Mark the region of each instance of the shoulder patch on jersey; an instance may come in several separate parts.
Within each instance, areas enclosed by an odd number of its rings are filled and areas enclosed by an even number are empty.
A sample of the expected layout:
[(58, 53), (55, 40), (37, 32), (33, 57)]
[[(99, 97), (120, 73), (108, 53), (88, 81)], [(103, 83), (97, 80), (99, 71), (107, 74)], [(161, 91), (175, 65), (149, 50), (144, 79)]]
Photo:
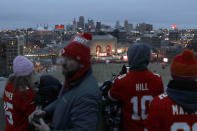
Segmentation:
[(30, 88), (26, 86), (25, 89), (25, 90), (29, 90)]
[(127, 75), (125, 74), (118, 76), (118, 79), (121, 79), (125, 77)]
[(164, 94), (161, 94), (158, 96), (161, 100), (168, 96), (167, 93), (162, 93)]
[(159, 77), (160, 77), (160, 74), (154, 73), (153, 74), (155, 75)]

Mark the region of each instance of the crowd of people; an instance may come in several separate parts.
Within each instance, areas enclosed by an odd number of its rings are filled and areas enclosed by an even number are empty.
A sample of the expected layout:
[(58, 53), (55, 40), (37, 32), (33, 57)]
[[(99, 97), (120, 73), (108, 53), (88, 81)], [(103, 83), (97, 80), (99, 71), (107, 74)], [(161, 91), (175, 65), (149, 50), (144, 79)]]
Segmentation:
[[(6, 126), (5, 131), (93, 131), (180, 131), (197, 131), (197, 85), (196, 81), (197, 75), (197, 61), (192, 50), (185, 50), (174, 58), (170, 66), (170, 70), (172, 78), (169, 82), (165, 91), (164, 89), (162, 79), (160, 75), (151, 72), (148, 68), (151, 56), (151, 48), (148, 44), (142, 43), (133, 44), (129, 47), (128, 56), (129, 71), (124, 67), (124, 71), (106, 84), (105, 92), (99, 88), (96, 80), (92, 74), (90, 50), (87, 45), (92, 39), (92, 35), (85, 33), (75, 37), (62, 51), (62, 55), (59, 59), (59, 62), (62, 66), (62, 72), (65, 77), (65, 83), (61, 86), (57, 79), (48, 76), (41, 79), (39, 86), (35, 86), (32, 82), (32, 74), (34, 70), (34, 65), (30, 60), (23, 56), (17, 56), (13, 62), (13, 73), (10, 77), (6, 85), (3, 97), (6, 121)], [(44, 106), (38, 104), (41, 98), (46, 101)]]

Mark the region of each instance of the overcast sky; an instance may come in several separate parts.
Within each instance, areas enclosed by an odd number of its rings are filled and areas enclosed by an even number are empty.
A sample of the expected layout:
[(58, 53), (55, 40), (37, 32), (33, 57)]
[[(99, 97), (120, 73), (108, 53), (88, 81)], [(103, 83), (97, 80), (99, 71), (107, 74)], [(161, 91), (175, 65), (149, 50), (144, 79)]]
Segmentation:
[(129, 22), (134, 24), (143, 22), (153, 24), (155, 29), (162, 28), (169, 28), (173, 24), (178, 24), (178, 28), (197, 28), (197, 0), (0, 0), (0, 30), (7, 29), (34, 27), (38, 24), (47, 24), (51, 25), (58, 24), (71, 24), (71, 23), (75, 17), (78, 21), (78, 17), (81, 15), (85, 16), (85, 19), (92, 18), (96, 21), (99, 20), (103, 23), (108, 24), (114, 25), (118, 19), (123, 26), (123, 20), (127, 19)]

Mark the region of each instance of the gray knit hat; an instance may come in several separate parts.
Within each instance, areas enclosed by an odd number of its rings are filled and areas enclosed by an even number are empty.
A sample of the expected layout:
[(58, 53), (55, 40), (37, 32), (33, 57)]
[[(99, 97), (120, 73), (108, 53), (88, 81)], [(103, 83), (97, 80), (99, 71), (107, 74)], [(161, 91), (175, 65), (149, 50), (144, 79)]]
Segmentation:
[(135, 43), (137, 44), (133, 44), (129, 47), (128, 52), (128, 59), (129, 65), (131, 70), (146, 70), (148, 65), (150, 61), (151, 52), (151, 48), (148, 44), (142, 43)]

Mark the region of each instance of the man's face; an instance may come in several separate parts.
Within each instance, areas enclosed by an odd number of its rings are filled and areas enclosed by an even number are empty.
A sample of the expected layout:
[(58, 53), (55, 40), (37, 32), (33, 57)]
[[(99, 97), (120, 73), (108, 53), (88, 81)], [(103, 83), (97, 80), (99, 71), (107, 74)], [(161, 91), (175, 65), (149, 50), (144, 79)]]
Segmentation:
[(80, 68), (80, 64), (76, 61), (69, 57), (65, 56), (63, 56), (62, 61), (62, 65), (63, 69), (62, 70), (63, 75), (65, 75), (67, 77), (72, 77)]

